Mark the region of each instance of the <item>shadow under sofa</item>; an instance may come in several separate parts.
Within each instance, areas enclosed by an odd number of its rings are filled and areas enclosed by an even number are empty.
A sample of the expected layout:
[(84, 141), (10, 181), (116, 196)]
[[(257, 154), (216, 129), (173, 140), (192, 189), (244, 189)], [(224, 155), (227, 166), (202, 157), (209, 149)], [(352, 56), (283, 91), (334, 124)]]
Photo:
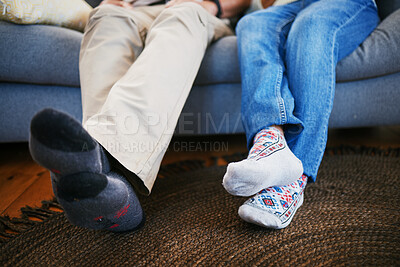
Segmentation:
[[(36, 112), (46, 107), (50, 107), (65, 111), (81, 121), (81, 100), (78, 65), (82, 33), (77, 31), (50, 25), (18, 25), (0, 20), (0, 142), (22, 142), (28, 140), (30, 120)], [(380, 4), (386, 13), (380, 17), (387, 16), (376, 29), (354, 52), (339, 63), (337, 69), (337, 80), (334, 104), (329, 126), (331, 128), (342, 128), (389, 125), (400, 125), (400, 9), (392, 12), (400, 6), (399, 1), (391, 1), (391, 6)], [(185, 105), (176, 129), (176, 134), (183, 135), (244, 133), (240, 118), (241, 87), (239, 67), (237, 55), (236, 36), (229, 36), (221, 39), (211, 45), (207, 51), (194, 85)]]

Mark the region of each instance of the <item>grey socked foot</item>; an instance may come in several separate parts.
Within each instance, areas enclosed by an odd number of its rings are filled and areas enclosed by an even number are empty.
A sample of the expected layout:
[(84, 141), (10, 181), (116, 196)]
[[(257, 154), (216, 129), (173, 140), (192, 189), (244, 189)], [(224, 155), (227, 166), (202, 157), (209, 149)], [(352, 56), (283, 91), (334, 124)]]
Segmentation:
[(51, 171), (53, 190), (59, 202), (64, 209), (66, 216), (72, 224), (92, 229), (105, 229), (113, 231), (126, 231), (135, 229), (142, 225), (145, 217), (138, 199), (133, 189), (124, 176), (112, 170), (106, 154), (100, 144), (89, 135), (79, 122), (66, 114), (52, 109), (45, 109), (34, 116), (31, 123), (29, 147), (33, 159), (41, 165)]

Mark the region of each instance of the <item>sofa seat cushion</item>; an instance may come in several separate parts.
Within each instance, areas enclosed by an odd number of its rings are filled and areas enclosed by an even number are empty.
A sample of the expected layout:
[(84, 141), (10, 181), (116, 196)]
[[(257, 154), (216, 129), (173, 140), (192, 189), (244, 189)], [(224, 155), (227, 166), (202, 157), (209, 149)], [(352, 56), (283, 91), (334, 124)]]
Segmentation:
[(75, 86), (79, 86), (78, 62), (80, 45), (82, 33), (69, 29), (55, 26), (43, 25), (19, 25), (3, 21), (0, 21), (0, 81), (56, 85)]

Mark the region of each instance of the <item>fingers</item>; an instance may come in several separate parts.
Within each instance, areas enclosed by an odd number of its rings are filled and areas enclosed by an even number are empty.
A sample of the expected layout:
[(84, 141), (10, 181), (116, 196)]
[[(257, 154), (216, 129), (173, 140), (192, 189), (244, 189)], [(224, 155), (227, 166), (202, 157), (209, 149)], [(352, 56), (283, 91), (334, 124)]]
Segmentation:
[(131, 5), (130, 3), (124, 1), (118, 0), (104, 0), (99, 4), (101, 5), (110, 4), (118, 6), (129, 9), (133, 9), (132, 3)]
[(186, 2), (193, 2), (199, 4), (204, 1), (202, 0), (172, 0), (168, 2), (167, 3), (165, 6), (166, 8), (176, 5)]
[(100, 5), (111, 4), (119, 6), (122, 6), (122, 1), (118, 0), (103, 0), (100, 4)]
[(172, 1), (168, 1), (165, 6), (167, 8), (177, 4), (178, 1), (176, 0), (170, 0)]
[(217, 6), (214, 2), (210, 1), (194, 0), (171, 0), (164, 6), (167, 8), (180, 4), (186, 2), (193, 2), (200, 5), (210, 13), (215, 16), (216, 15), (218, 11), (218, 7)]

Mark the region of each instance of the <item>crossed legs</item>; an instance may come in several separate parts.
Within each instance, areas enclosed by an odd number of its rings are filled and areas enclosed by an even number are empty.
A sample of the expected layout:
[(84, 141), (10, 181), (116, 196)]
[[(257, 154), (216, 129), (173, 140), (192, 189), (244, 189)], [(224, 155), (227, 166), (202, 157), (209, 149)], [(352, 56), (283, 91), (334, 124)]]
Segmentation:
[[(333, 103), (335, 83), (335, 68), (338, 61), (353, 51), (372, 31), (379, 21), (374, 2), (370, 0), (352, 1), (316, 0), (312, 1), (298, 1), (287, 5), (273, 7), (248, 15), (241, 20), (237, 28), (239, 53), (242, 77), (242, 116), (250, 152), (248, 158), (238, 163), (230, 163), (223, 183), (228, 192), (235, 195), (248, 196), (254, 195), (239, 210), (239, 215), (246, 221), (272, 228), (282, 228), (288, 225), (297, 209), (302, 204), (304, 187), (308, 180), (315, 181), (318, 169), (326, 146), (328, 122)], [(284, 129), (283, 134), (278, 128)]]

